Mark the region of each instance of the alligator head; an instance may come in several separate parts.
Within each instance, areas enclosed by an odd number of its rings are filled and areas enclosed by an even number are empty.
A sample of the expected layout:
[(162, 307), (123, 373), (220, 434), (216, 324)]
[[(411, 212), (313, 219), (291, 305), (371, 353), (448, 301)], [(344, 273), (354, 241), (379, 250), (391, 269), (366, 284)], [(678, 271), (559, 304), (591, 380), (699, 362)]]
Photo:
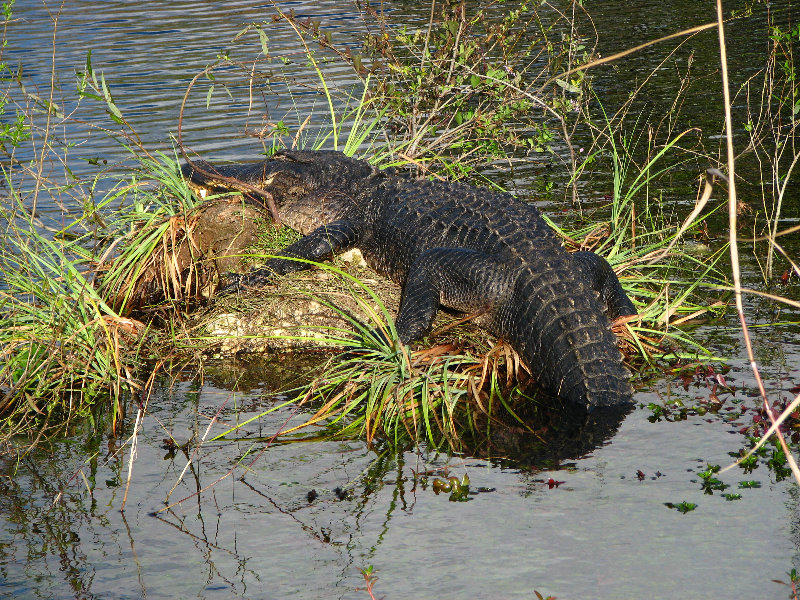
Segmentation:
[(190, 187), (203, 198), (210, 194), (238, 191), (248, 195), (259, 195), (265, 198), (275, 218), (281, 214), (281, 206), (312, 197), (322, 192), (331, 193), (338, 189), (352, 189), (353, 182), (367, 179), (378, 171), (364, 162), (353, 159), (336, 152), (280, 151), (263, 162), (244, 164), (213, 164), (202, 161), (187, 162), (182, 168), (182, 173)]

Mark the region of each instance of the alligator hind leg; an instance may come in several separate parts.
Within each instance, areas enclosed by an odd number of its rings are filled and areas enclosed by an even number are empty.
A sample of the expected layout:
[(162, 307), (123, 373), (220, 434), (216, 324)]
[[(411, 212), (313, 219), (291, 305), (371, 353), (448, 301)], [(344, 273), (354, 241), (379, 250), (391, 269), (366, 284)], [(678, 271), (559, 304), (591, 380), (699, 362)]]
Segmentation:
[(276, 275), (282, 275), (308, 269), (314, 266), (305, 261), (318, 262), (329, 258), (354, 246), (360, 238), (360, 230), (352, 221), (340, 220), (318, 228), (281, 251), (278, 257), (268, 260), (264, 266), (243, 274), (227, 274), (225, 285), (217, 290), (218, 294), (235, 292), (245, 288), (257, 288), (266, 285)]
[(601, 302), (605, 307), (607, 316), (613, 321), (622, 316), (637, 315), (637, 310), (623, 289), (615, 273), (607, 260), (594, 252), (586, 251), (579, 251), (571, 254), (570, 256), (578, 271), (582, 273), (589, 286), (600, 294)]
[(511, 280), (498, 260), (483, 252), (457, 248), (435, 248), (423, 252), (414, 262), (410, 268), (404, 288), (402, 301), (396, 321), (398, 337), (404, 343), (423, 337), (430, 329), (440, 305), (467, 312), (490, 308), (509, 291)]

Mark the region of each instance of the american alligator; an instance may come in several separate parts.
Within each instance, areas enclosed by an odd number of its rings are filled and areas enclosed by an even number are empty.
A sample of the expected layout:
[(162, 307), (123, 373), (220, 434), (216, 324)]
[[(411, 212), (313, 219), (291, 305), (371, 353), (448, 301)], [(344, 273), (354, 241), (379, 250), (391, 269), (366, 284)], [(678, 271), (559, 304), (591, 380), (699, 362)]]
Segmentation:
[[(277, 206), (281, 221), (305, 236), (282, 251), (281, 256), (320, 261), (349, 249), (358, 247), (368, 265), (404, 287), (396, 324), (399, 340), (406, 344), (427, 334), (440, 305), (463, 312), (484, 312), (485, 327), (517, 349), (543, 390), (582, 408), (631, 404), (633, 392), (609, 320), (637, 313), (607, 261), (592, 252), (568, 253), (535, 207), (507, 195), (455, 182), (419, 180), (379, 170), (366, 162), (328, 151), (285, 151), (252, 165), (212, 165), (202, 162), (184, 165), (184, 177), (194, 186), (213, 191), (257, 189)], [(272, 277), (309, 268), (306, 262), (273, 258), (260, 268), (241, 275), (231, 274), (223, 292), (266, 285)]]

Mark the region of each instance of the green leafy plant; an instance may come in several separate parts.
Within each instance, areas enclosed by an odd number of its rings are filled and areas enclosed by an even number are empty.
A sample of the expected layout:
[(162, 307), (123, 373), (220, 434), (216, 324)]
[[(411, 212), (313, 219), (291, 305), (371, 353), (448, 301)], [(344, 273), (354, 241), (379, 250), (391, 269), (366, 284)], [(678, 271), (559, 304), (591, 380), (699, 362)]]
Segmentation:
[(685, 514), (693, 511), (697, 508), (697, 504), (685, 501), (677, 503), (668, 502), (664, 504), (669, 508)]
[(715, 476), (722, 468), (718, 465), (708, 465), (706, 469), (700, 472), (699, 475), (702, 481), (701, 489), (703, 490), (704, 494), (711, 495), (716, 491), (723, 491), (731, 486), (725, 484)]
[(751, 480), (746, 480), (744, 481), (740, 481), (738, 487), (744, 489), (758, 488), (761, 487), (761, 483), (759, 481)]
[[(589, 82), (584, 73), (578, 71), (569, 81), (547, 77), (589, 61), (592, 51), (575, 30), (574, 24), (568, 24), (569, 34), (563, 34), (562, 20), (545, 23), (533, 2), (525, 1), (514, 9), (495, 16), (496, 6), (472, 10), (461, 5), (433, 4), (427, 28), (394, 27), (382, 12), (369, 8), (364, 12), (372, 31), (364, 41), (364, 55), (340, 48), (318, 21), (297, 19), (290, 13), (279, 12), (279, 19), (287, 20), (303, 40), (307, 38), (333, 54), (333, 60), (347, 61), (364, 83), (383, 116), (382, 124), (388, 134), (392, 151), (426, 172), (442, 172), (454, 178), (472, 173), (476, 165), (490, 161), (505, 160), (512, 151), (548, 152), (556, 133), (541, 117), (557, 122), (562, 138), (568, 145), (582, 114)], [(315, 69), (320, 64), (309, 51)], [(552, 86), (552, 94), (542, 91)], [(540, 70), (542, 60), (547, 66)]]

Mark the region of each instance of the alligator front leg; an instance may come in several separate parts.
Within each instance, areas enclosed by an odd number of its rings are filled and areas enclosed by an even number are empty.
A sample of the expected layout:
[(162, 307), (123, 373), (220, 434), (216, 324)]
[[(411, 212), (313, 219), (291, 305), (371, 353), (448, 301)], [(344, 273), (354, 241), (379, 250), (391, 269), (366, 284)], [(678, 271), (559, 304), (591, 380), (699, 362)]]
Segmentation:
[(399, 339), (404, 343), (423, 337), (430, 329), (440, 304), (466, 313), (491, 308), (510, 290), (511, 279), (499, 261), (483, 252), (458, 248), (435, 248), (423, 252), (414, 262), (410, 268), (404, 288), (402, 301), (396, 321), (396, 327)]
[(637, 310), (623, 289), (613, 269), (606, 259), (596, 253), (588, 251), (580, 251), (569, 254), (576, 269), (582, 274), (590, 287), (599, 293), (601, 301), (610, 320), (613, 321), (622, 316), (637, 315)]
[(230, 273), (225, 276), (226, 283), (216, 291), (220, 294), (234, 293), (243, 289), (263, 287), (276, 275), (282, 275), (308, 269), (313, 265), (305, 261), (319, 262), (329, 259), (334, 255), (352, 248), (361, 238), (361, 230), (350, 220), (339, 220), (318, 228), (283, 250), (274, 258), (268, 260), (264, 266), (243, 274)]

